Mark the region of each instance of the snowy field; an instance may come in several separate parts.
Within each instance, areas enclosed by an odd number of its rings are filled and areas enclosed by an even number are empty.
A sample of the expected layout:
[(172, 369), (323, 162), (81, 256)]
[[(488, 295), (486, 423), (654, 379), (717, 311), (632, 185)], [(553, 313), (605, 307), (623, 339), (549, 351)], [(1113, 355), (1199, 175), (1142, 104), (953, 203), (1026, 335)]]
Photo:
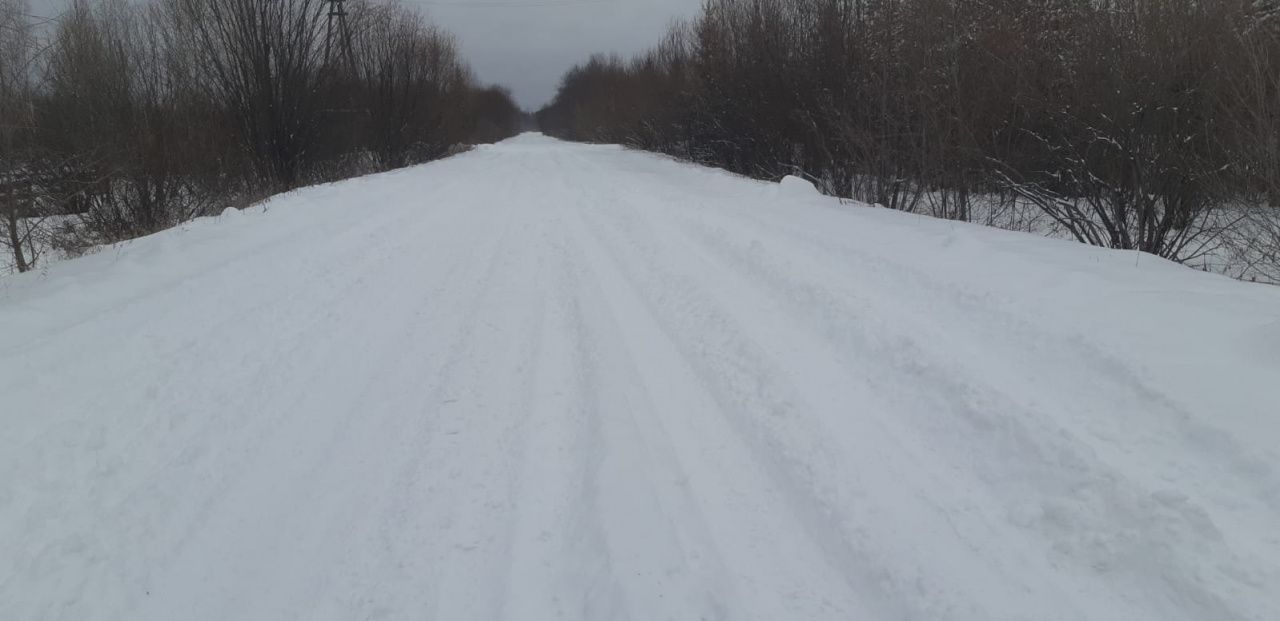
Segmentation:
[(0, 284), (0, 620), (579, 619), (1274, 621), (1280, 618), (1280, 288), (1231, 281), (1142, 255), (835, 202), (795, 184), (773, 186), (618, 148), (573, 145), (530, 135), (433, 164), (296, 192), (249, 211), (203, 220)]

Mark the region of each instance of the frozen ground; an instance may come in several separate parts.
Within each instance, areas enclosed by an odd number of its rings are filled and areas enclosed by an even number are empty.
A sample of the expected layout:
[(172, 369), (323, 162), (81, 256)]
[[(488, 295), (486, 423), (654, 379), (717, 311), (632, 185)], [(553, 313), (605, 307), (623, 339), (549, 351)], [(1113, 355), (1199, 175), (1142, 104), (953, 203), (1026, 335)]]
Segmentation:
[(617, 148), (572, 145), (526, 136), (438, 163), (294, 193), (256, 210), (198, 222), (0, 284), (0, 619), (224, 620), (229, 619), (587, 619), (1275, 621), (1280, 609), (1280, 288), (1240, 283), (1140, 255), (837, 203), (796, 184), (768, 185)]

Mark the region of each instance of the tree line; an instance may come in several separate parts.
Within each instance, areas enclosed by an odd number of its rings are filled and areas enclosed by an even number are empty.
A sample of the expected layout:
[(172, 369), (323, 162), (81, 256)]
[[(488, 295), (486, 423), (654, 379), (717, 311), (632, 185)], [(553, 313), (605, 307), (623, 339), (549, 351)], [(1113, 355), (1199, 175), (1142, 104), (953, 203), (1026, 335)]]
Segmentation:
[(494, 141), (516, 133), (523, 115), (505, 89), (479, 85), (460, 56), (454, 39), (409, 8), (377, 0), (347, 0), (343, 19), (331, 25), (327, 0), (152, 0), (145, 2), (77, 0), (55, 20), (33, 16), (25, 0), (0, 0), (0, 239), (20, 272), (34, 267), (50, 242), (66, 251), (147, 234), (232, 206), (241, 207), (281, 191), (436, 159), (468, 143)]
[(571, 140), (625, 143), (763, 179), (802, 175), (832, 195), (959, 220), (980, 220), (1003, 206), (1031, 207), (1079, 241), (1191, 261), (1211, 252), (1230, 235), (1243, 233), (1256, 258), (1268, 256), (1277, 264), (1276, 208), (1280, 208), (1280, 4), (1272, 0), (706, 0), (699, 15), (676, 25), (651, 51), (630, 60), (597, 56), (564, 75), (556, 98), (536, 116), (544, 131)]

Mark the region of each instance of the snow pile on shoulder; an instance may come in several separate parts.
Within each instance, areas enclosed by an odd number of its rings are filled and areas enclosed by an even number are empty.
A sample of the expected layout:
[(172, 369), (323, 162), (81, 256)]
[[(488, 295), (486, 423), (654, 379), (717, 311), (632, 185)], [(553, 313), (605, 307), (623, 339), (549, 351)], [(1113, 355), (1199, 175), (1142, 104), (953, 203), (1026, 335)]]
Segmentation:
[(821, 196), (821, 194), (814, 184), (808, 180), (792, 175), (787, 175), (777, 184), (776, 195), (781, 198), (804, 199), (809, 199)]

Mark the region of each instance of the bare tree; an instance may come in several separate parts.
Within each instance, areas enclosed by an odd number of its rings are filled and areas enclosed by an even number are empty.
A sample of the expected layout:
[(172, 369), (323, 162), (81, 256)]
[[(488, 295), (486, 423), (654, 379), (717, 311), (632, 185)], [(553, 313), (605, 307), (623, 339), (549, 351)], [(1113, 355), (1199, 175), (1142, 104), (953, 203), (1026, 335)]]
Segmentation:
[(232, 115), (259, 177), (275, 189), (291, 189), (304, 181), (306, 167), (322, 132), (322, 115), (326, 103), (318, 96), (326, 79), (324, 46), (328, 3), (322, 0), (179, 0), (183, 15), (181, 22), (200, 52), (200, 60), (208, 69), (207, 87), (216, 100)]
[(33, 72), (37, 50), (27, 2), (23, 0), (0, 0), (0, 234), (0, 243), (7, 247), (16, 271), (25, 272), (38, 262), (40, 249), (36, 239), (41, 230), (33, 184), (28, 174), (32, 157), (34, 120), (33, 115), (34, 95)]
[(431, 26), (418, 14), (396, 5), (366, 8), (359, 13), (353, 41), (355, 65), (352, 85), (368, 148), (382, 168), (393, 168), (440, 157), (455, 143), (461, 141), (459, 111), (472, 86), (469, 72), (460, 62), (455, 41), (451, 36)]

